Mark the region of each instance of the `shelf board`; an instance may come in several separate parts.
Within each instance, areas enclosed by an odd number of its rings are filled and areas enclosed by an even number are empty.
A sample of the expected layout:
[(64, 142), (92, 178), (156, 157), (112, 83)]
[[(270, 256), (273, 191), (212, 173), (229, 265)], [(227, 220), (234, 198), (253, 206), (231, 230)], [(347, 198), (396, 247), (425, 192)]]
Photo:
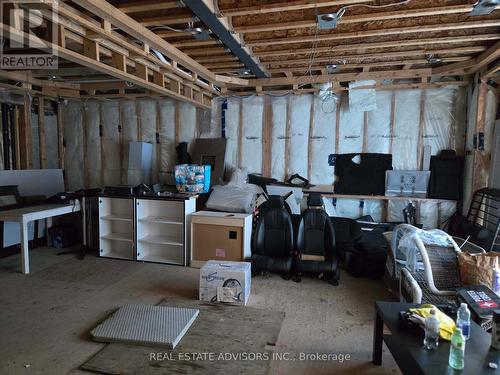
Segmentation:
[(137, 260), (140, 261), (147, 262), (164, 263), (180, 265), (183, 265), (183, 262), (178, 260), (174, 260), (164, 257), (157, 255), (151, 255), (147, 255), (138, 257)]
[(102, 239), (117, 241), (130, 242), (130, 243), (134, 241), (132, 240), (134, 239), (130, 238), (130, 234), (112, 233), (111, 233), (104, 235), (100, 236), (101, 240)]
[(132, 218), (130, 218), (124, 215), (105, 215), (107, 216), (102, 216), (101, 219), (111, 221), (119, 221), (128, 222), (132, 222)]
[(154, 244), (163, 245), (184, 246), (184, 245), (178, 238), (165, 236), (155, 235), (148, 235), (138, 240), (140, 242)]
[(160, 216), (145, 216), (147, 217), (140, 218), (139, 221), (142, 222), (156, 223), (165, 224), (179, 225), (183, 225), (184, 223), (183, 221), (179, 221), (178, 219)]
[(99, 253), (100, 257), (108, 258), (121, 259), (128, 260), (132, 260), (134, 259), (132, 254), (128, 256), (124, 255), (120, 252), (114, 251), (109, 251), (106, 253)]

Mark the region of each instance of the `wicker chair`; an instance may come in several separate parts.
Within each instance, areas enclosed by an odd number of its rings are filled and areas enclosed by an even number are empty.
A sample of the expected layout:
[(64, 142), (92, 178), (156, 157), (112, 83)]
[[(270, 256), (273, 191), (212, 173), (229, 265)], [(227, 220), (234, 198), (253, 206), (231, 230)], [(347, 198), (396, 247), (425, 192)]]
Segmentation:
[(462, 286), (459, 270), (457, 253), (463, 250), (472, 253), (481, 253), (485, 250), (473, 244), (468, 244), (464, 240), (457, 238), (462, 247), (462, 249), (452, 237), (449, 237), (450, 245), (446, 246), (424, 245), (419, 236), (413, 236), (412, 241), (421, 259), (423, 265), (423, 269), (414, 269), (407, 267), (401, 269), (400, 278), (400, 300), (404, 302), (421, 303), (446, 304), (457, 304), (456, 297), (456, 289)]

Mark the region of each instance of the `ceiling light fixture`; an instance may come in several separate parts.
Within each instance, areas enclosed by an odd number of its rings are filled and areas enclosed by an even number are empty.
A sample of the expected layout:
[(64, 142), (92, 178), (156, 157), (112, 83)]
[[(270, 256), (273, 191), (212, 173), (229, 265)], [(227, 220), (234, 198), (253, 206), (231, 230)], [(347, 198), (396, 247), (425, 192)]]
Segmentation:
[(337, 24), (337, 21), (338, 17), (336, 13), (327, 13), (325, 14), (321, 14), (317, 15), (317, 24), (319, 29), (327, 30), (328, 29), (332, 29), (336, 28)]
[(500, 0), (478, 0), (473, 6), (473, 7), (472, 11), (468, 14), (471, 16), (476, 16), (487, 15), (494, 11), (499, 4), (500, 4)]
[(432, 55), (428, 55), (427, 57), (427, 61), (431, 64), (438, 64), (442, 63), (443, 59), (439, 57)]
[(337, 71), (338, 70), (338, 66), (335, 64), (328, 64), (327, 66), (326, 64), (326, 69), (328, 74), (331, 74)]

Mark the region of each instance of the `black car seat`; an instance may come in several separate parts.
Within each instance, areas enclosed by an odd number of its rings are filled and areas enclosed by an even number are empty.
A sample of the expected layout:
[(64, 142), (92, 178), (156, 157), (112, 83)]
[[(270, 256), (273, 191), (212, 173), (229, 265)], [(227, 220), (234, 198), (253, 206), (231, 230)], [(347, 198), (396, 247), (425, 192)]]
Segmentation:
[(291, 217), (289, 213), (285, 208), (285, 198), (281, 196), (269, 196), (268, 200), (260, 213), (253, 236), (252, 247), (252, 271), (266, 271), (286, 274), (290, 273), (292, 264), (292, 254), (294, 247), (293, 227)]
[(312, 273), (322, 275), (333, 285), (338, 285), (340, 270), (336, 254), (335, 235), (334, 229), (330, 218), (323, 209), (321, 196), (318, 194), (311, 194), (308, 198), (308, 208), (303, 212), (301, 221), (299, 225), (297, 237), (297, 247), (299, 254), (295, 261), (295, 271), (300, 274), (305, 273)]

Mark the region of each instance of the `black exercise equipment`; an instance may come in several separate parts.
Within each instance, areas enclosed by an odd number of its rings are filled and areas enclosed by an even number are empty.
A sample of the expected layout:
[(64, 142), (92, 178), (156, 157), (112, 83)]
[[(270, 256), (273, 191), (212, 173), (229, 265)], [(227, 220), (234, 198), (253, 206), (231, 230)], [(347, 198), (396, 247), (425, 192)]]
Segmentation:
[(275, 272), (283, 274), (289, 274), (291, 270), (293, 256), (294, 242), (293, 229), (291, 215), (285, 208), (285, 200), (287, 197), (273, 195), (267, 196), (268, 201), (264, 203), (259, 207), (260, 211), (259, 216), (253, 236), (252, 243), (252, 271), (264, 271)]
[(305, 273), (311, 273), (321, 275), (333, 285), (338, 285), (338, 281), (340, 276), (340, 270), (336, 256), (335, 235), (333, 225), (329, 217), (323, 209), (321, 197), (319, 194), (311, 194), (308, 198), (308, 208), (303, 212), (301, 221), (299, 225), (297, 237), (297, 247), (299, 254), (294, 263), (294, 269), (299, 275)]

